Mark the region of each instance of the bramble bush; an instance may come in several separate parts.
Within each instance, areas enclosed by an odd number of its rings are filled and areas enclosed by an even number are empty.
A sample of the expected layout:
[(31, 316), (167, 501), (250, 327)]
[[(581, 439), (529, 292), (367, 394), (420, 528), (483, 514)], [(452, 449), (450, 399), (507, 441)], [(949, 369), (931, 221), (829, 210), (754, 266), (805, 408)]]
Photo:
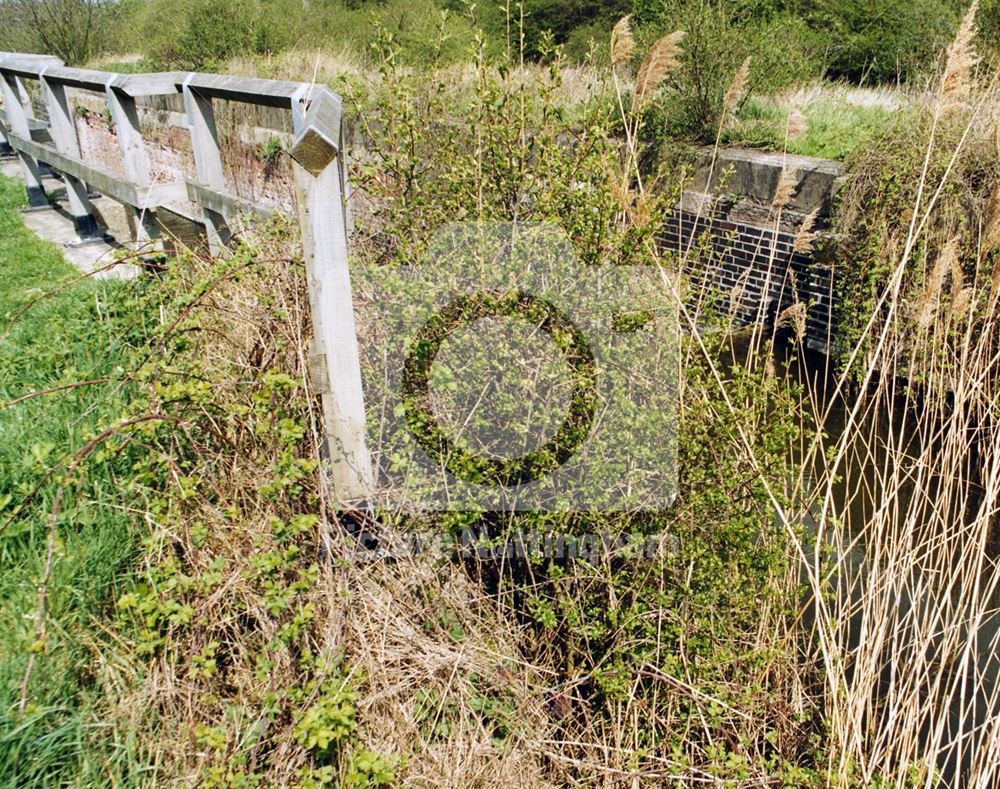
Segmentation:
[[(724, 386), (732, 401), (722, 397), (712, 371), (726, 352), (725, 332), (703, 347), (689, 337), (683, 343), (680, 418), (680, 493), (672, 509), (650, 513), (450, 513), (430, 520), (456, 536), (470, 528), (503, 554), (516, 535), (528, 533), (583, 534), (605, 531), (633, 543), (661, 534), (671, 548), (655, 558), (602, 557), (590, 562), (558, 560), (529, 549), (513, 561), (493, 562), (474, 552), (464, 554), (467, 567), (518, 617), (529, 620), (534, 643), (522, 646), (528, 662), (548, 667), (571, 690), (549, 700), (567, 739), (593, 742), (599, 731), (618, 731), (650, 769), (658, 757), (723, 778), (805, 775), (817, 757), (812, 739), (819, 725), (808, 710), (794, 714), (779, 680), (796, 663), (791, 641), (759, 639), (762, 614), (780, 634), (794, 615), (797, 587), (788, 588), (788, 532), (775, 522), (773, 494), (796, 472), (788, 451), (803, 435), (795, 389), (765, 368), (728, 367)], [(572, 123), (551, 104), (561, 72), (558, 59), (532, 83), (516, 82), (482, 56), (464, 124), (449, 122), (444, 85), (428, 85), (385, 62), (382, 99), (365, 114), (369, 134), (366, 153), (357, 158), (357, 196), (368, 209), (359, 217), (360, 259), (371, 265), (406, 265), (420, 260), (437, 229), (455, 220), (553, 222), (564, 228), (584, 265), (677, 266), (658, 252), (654, 237), (683, 185), (682, 174), (667, 168), (645, 175), (656, 189), (637, 188), (632, 162), (613, 133), (623, 124), (616, 102), (595, 94)], [(669, 683), (681, 675), (696, 688), (694, 697), (672, 691)], [(626, 732), (629, 713), (644, 709), (642, 733)], [(698, 325), (725, 324), (727, 316), (700, 313)], [(739, 448), (741, 435), (752, 435), (756, 459)], [(391, 521), (404, 529), (408, 517), (396, 514)], [(714, 698), (710, 712), (697, 698)], [(740, 710), (757, 723), (746, 726)]]

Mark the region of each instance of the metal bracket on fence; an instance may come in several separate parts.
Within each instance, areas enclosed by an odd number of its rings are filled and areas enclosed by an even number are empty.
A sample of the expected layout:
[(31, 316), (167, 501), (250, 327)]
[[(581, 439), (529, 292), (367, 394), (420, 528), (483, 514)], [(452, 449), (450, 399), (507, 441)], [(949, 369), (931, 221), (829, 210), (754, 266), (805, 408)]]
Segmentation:
[(307, 82), (299, 85), (291, 97), (291, 108), (293, 127), (293, 131), (297, 136), (303, 124), (304, 118), (303, 101), (311, 86)]

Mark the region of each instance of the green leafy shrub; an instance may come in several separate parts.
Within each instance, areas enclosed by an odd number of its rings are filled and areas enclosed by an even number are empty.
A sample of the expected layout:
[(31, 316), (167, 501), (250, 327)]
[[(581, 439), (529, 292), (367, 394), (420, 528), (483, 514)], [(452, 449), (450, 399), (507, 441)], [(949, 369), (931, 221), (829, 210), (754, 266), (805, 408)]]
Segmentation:
[(291, 45), (297, 36), (301, 17), (297, 10), (297, 4), (287, 0), (257, 0), (247, 3), (236, 0), (169, 0), (163, 4), (141, 4), (133, 7), (129, 22), (138, 29), (136, 44), (150, 57), (169, 66), (195, 70), (218, 70), (227, 59), (238, 54), (260, 54), (282, 50)]
[[(122, 46), (137, 50), (160, 64), (193, 68), (216, 68), (234, 56), (249, 57), (287, 51), (300, 46), (324, 49), (336, 54), (347, 52), (352, 60), (364, 61), (371, 53), (390, 42), (401, 63), (418, 66), (443, 65), (466, 59), (474, 43), (474, 31), (467, 8), (461, 3), (439, 3), (434, 0), (387, 0), (383, 2), (351, 2), (347, 0), (330, 0), (310, 4), (307, 12), (297, 0), (256, 0), (249, 5), (231, 0), (169, 0), (161, 4), (140, 0), (130, 6), (119, 40)], [(496, 52), (503, 50), (497, 39)], [(296, 74), (298, 80), (308, 75)]]
[(647, 40), (672, 30), (684, 30), (679, 66), (667, 74), (660, 93), (660, 101), (652, 122), (647, 125), (656, 135), (670, 137), (684, 136), (707, 142), (713, 141), (718, 133), (726, 95), (741, 64), (750, 57), (750, 68), (746, 88), (738, 98), (741, 102), (752, 93), (774, 91), (818, 73), (815, 37), (802, 21), (790, 16), (776, 15), (760, 18), (727, 4), (696, 5), (671, 1), (660, 11), (642, 34)]
[(474, 29), (464, 3), (439, 3), (434, 0), (386, 0), (382, 2), (354, 3), (335, 0), (314, 10), (308, 17), (308, 24), (303, 31), (303, 40), (316, 45), (350, 50), (361, 56), (370, 55), (373, 51), (390, 45), (401, 63), (418, 66), (438, 66), (468, 58), (474, 42)]
[[(809, 776), (815, 758), (809, 738), (818, 725), (808, 713), (773, 720), (767, 710), (787, 708), (779, 677), (792, 670), (792, 657), (768, 637), (756, 641), (762, 608), (778, 622), (791, 621), (794, 604), (783, 583), (788, 565), (788, 531), (775, 524), (773, 491), (783, 498), (784, 481), (795, 472), (785, 449), (802, 435), (794, 389), (772, 375), (731, 365), (726, 371), (726, 389), (739, 405), (734, 414), (714, 388), (711, 366), (694, 340), (684, 343), (685, 396), (681, 405), (680, 495), (669, 511), (651, 513), (491, 513), (474, 511), (430, 516), (431, 524), (454, 535), (479, 535), (464, 555), (486, 585), (532, 626), (525, 659), (544, 663), (573, 691), (551, 694), (546, 703), (566, 736), (584, 738), (619, 723), (615, 712), (635, 704), (647, 712), (635, 743), (637, 764), (655, 754), (723, 779), (789, 775)], [(570, 120), (550, 105), (558, 86), (559, 62), (527, 86), (512, 81), (506, 71), (481, 62), (462, 124), (447, 121), (445, 89), (386, 65), (383, 76), (387, 91), (369, 113), (372, 135), (359, 166), (359, 184), (375, 209), (359, 224), (359, 234), (374, 241), (361, 254), (364, 263), (389, 265), (420, 260), (436, 230), (455, 219), (558, 223), (568, 234), (578, 257), (586, 264), (663, 265), (648, 245), (673, 205), (683, 180), (669, 167), (648, 175), (658, 189), (640, 195), (620, 187), (622, 147), (613, 135), (622, 123), (614, 104), (592, 95), (581, 117)], [(516, 535), (548, 532), (563, 536), (605, 533), (639, 547), (652, 535), (662, 535), (667, 549), (655, 557), (631, 554), (585, 559), (555, 559), (530, 546), (517, 548)], [(435, 697), (429, 703), (430, 737), (443, 738), (463, 713)], [(665, 683), (680, 675), (718, 703), (705, 705), (674, 694)], [(737, 448), (738, 435), (753, 434), (757, 465)], [(699, 315), (699, 325), (726, 325), (725, 312)], [(361, 316), (362, 354), (373, 329)], [(723, 332), (707, 352), (719, 364)], [(391, 519), (403, 528), (419, 519), (396, 513)], [(736, 709), (767, 725), (748, 728)], [(447, 627), (450, 637), (460, 641), (464, 631)]]
[(986, 0), (981, 3), (977, 18), (977, 22), (979, 30), (979, 38), (976, 49), (988, 56), (991, 66), (996, 67), (1000, 54), (1000, 0)]
[[(993, 331), (992, 307), (1000, 287), (997, 271), (997, 229), (1000, 225), (1000, 171), (997, 162), (993, 127), (967, 106), (952, 106), (940, 114), (933, 104), (897, 116), (882, 135), (873, 138), (849, 159), (847, 186), (838, 197), (837, 228), (848, 239), (839, 281), (840, 324), (846, 355), (864, 336), (864, 350), (876, 341), (864, 329), (870, 320), (879, 328), (890, 316), (886, 296), (898, 276), (899, 293), (894, 320), (906, 329), (894, 363), (917, 385), (935, 368), (955, 364), (962, 346)], [(933, 190), (933, 202), (922, 202), (919, 196)]]
[(121, 44), (116, 35), (119, 29), (122, 7), (121, 3), (90, 0), (60, 0), (56, 2), (45, 2), (18, 0), (3, 0), (0, 4), (0, 16), (3, 20), (0, 30), (0, 51), (40, 53), (55, 55), (71, 65), (79, 65)]
[(525, 18), (525, 36), (526, 54), (534, 58), (542, 53), (544, 33), (550, 33), (555, 44), (574, 43), (575, 54), (583, 54), (579, 45), (586, 43), (586, 37), (593, 35), (596, 40), (606, 41), (613, 25), (620, 17), (631, 10), (629, 0), (525, 0), (524, 6)]
[(887, 81), (904, 80), (925, 71), (935, 63), (941, 50), (953, 34), (963, 5), (946, 0), (816, 0), (808, 7), (806, 18), (814, 29), (822, 31), (827, 57), (826, 69), (830, 76), (847, 78), (856, 81)]

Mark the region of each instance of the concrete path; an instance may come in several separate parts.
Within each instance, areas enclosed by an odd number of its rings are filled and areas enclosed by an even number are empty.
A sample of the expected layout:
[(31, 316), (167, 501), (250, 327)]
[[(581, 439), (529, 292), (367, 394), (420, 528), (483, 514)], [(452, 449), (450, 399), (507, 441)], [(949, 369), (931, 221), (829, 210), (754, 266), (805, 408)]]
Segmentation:
[[(65, 188), (59, 180), (46, 178), (43, 183), (47, 194), (56, 199), (57, 208), (22, 212), (22, 216), (26, 226), (42, 238), (52, 242), (60, 247), (66, 260), (85, 274), (99, 271), (94, 277), (131, 278), (138, 272), (137, 267), (125, 264), (101, 271), (116, 259), (116, 251), (123, 246), (114, 240), (77, 245), (73, 222), (65, 201)], [(92, 198), (95, 210), (118, 237), (127, 239), (127, 227), (116, 228), (118, 214), (124, 219), (124, 213), (118, 205), (106, 197)], [(15, 159), (0, 160), (0, 174), (22, 182), (21, 164)]]

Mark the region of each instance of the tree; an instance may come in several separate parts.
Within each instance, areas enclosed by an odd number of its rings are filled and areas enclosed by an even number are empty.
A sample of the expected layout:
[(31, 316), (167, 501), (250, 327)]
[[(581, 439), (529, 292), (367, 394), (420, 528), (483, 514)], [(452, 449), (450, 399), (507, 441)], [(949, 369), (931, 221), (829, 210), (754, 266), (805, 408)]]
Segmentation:
[(115, 0), (0, 0), (0, 16), (5, 22), (0, 37), (0, 48), (56, 55), (69, 65), (83, 64), (105, 49), (110, 39), (109, 28), (119, 12), (120, 3)]

